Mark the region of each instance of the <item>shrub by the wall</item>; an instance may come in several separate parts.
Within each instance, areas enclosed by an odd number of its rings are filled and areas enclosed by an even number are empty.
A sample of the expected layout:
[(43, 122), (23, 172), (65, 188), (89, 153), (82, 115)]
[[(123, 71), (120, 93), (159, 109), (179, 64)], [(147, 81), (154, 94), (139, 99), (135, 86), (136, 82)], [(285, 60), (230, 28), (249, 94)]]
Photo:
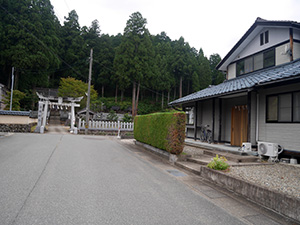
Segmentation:
[(185, 112), (168, 112), (166, 113), (155, 113), (146, 115), (136, 116), (134, 120), (134, 137), (136, 140), (167, 151), (171, 153), (176, 155), (180, 154), (183, 150), (183, 145), (185, 137)]

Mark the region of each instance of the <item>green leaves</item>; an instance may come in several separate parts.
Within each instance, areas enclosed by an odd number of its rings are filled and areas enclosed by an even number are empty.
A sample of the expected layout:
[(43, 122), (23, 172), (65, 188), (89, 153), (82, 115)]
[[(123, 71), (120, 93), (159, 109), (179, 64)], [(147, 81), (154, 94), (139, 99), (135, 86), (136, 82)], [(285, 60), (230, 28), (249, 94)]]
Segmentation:
[[(76, 80), (75, 78), (69, 77), (67, 78), (61, 78), (60, 85), (58, 91), (58, 95), (61, 97), (75, 97), (75, 98), (83, 96), (84, 97), (81, 101), (81, 108), (84, 108), (86, 103), (86, 94), (88, 90), (88, 84), (85, 83), (80, 80)], [(94, 89), (93, 84), (91, 87), (91, 102), (96, 101), (97, 99), (97, 93)]]
[[(20, 101), (26, 97), (26, 94), (20, 91), (16, 90), (14, 90), (13, 93), (12, 110), (15, 111), (20, 111), (21, 109), (20, 105)], [(9, 110), (10, 108), (10, 102), (11, 92), (7, 92), (7, 95), (5, 99), (4, 98), (4, 102), (6, 105), (5, 110)]]
[(134, 124), (134, 138), (139, 141), (170, 152), (172, 154), (180, 154), (183, 150), (183, 146), (185, 134), (185, 113), (181, 112), (170, 112), (168, 113), (157, 113), (140, 116), (135, 117)]

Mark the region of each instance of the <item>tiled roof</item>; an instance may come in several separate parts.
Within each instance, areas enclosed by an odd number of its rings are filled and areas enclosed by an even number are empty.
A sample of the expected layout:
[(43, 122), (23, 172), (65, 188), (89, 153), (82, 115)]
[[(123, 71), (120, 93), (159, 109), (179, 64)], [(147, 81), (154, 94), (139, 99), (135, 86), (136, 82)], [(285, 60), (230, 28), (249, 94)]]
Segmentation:
[(180, 104), (213, 97), (245, 91), (251, 88), (258, 86), (266, 85), (272, 82), (279, 82), (287, 80), (287, 79), (300, 78), (300, 59), (292, 62), (288, 63), (278, 66), (246, 74), (233, 79), (227, 80), (220, 84), (215, 86), (212, 86), (202, 90), (186, 96), (176, 100), (169, 103), (169, 105), (176, 105)]
[(0, 115), (6, 115), (21, 116), (28, 116), (30, 115), (30, 111), (12, 111), (0, 110)]

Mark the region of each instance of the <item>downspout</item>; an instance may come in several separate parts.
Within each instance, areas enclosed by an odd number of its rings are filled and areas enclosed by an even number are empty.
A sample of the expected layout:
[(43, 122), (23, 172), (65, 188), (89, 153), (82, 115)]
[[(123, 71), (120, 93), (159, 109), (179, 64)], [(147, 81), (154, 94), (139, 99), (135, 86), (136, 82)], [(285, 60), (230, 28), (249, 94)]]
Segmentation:
[(258, 142), (259, 138), (259, 93), (257, 93), (256, 96), (257, 98), (256, 103), (257, 103), (256, 110), (256, 142)]

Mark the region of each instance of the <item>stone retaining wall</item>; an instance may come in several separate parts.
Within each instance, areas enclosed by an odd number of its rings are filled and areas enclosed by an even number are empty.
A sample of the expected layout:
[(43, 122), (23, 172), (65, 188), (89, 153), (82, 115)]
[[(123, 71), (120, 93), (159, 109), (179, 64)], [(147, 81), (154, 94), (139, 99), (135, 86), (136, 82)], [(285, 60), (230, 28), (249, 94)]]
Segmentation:
[(272, 190), (252, 184), (236, 178), (229, 176), (223, 172), (218, 171), (202, 166), (200, 168), (200, 176), (204, 178), (212, 181), (217, 184), (243, 196), (251, 200), (252, 201), (262, 205), (268, 208), (272, 209), (281, 214), (289, 217), (298, 221), (300, 221), (300, 199), (294, 198)]
[(24, 133), (29, 133), (31, 132), (31, 128), (35, 125), (37, 124), (35, 123), (31, 123), (29, 124), (0, 124), (0, 132), (8, 132), (15, 133), (13, 132)]

